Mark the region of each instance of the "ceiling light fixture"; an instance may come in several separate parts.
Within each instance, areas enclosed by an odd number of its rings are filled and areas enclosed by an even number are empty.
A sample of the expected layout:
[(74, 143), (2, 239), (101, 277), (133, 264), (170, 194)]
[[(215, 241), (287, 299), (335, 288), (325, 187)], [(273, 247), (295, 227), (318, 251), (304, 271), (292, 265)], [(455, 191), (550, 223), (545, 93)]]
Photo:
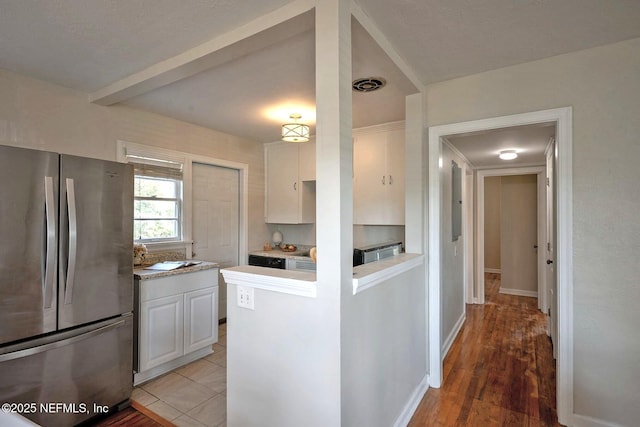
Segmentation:
[(518, 157), (516, 150), (503, 150), (499, 152), (499, 158), (503, 160), (512, 160)]
[(308, 125), (302, 124), (296, 122), (301, 118), (301, 114), (290, 114), (290, 118), (295, 122), (291, 123), (287, 123), (282, 125), (282, 140), (288, 142), (308, 142), (310, 138), (310, 129)]

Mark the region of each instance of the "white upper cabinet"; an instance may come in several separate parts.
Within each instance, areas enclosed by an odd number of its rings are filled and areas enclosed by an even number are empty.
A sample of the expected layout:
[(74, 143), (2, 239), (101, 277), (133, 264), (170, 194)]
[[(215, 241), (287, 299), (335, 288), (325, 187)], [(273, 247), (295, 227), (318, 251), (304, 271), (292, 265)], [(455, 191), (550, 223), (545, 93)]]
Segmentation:
[(354, 152), (353, 156), (354, 168), (354, 224), (367, 225), (404, 225), (405, 219), (405, 195), (404, 122), (354, 130)]
[(315, 219), (315, 142), (301, 143), (292, 143), (278, 142), (265, 145), (266, 192), (265, 197), (265, 219), (266, 223), (292, 224), (313, 223)]

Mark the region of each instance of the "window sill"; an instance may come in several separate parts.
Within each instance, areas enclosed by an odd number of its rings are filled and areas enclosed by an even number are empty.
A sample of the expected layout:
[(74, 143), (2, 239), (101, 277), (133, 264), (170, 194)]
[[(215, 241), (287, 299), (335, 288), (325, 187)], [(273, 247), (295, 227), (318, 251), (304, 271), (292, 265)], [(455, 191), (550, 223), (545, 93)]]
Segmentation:
[[(164, 242), (149, 242), (143, 243), (149, 250), (151, 252), (156, 252), (165, 250), (178, 249), (189, 249), (193, 242), (191, 241), (166, 241)], [(191, 258), (190, 257), (191, 252), (187, 250), (187, 258)], [(137, 241), (133, 243), (138, 243)]]

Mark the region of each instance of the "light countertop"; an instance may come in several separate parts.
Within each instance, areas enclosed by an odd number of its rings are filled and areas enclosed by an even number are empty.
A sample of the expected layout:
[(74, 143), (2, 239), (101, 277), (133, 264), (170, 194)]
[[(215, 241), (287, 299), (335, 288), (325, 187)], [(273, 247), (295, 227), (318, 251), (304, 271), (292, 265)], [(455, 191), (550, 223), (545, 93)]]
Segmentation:
[[(253, 287), (278, 292), (315, 298), (317, 291), (316, 273), (278, 269), (263, 267), (242, 265), (223, 269), (222, 273), (228, 283)], [(424, 255), (407, 253), (402, 254), (375, 262), (362, 265), (353, 268), (353, 276), (352, 283), (354, 295), (382, 283), (391, 278), (416, 267), (424, 263)]]
[[(163, 270), (158, 270), (144, 269), (144, 267), (139, 267), (134, 269), (134, 278), (140, 280), (146, 280), (169, 276), (182, 274), (204, 270), (215, 268), (219, 268), (219, 264), (213, 262), (201, 261), (199, 264), (187, 267), (183, 267), (172, 270), (165, 271)], [(194, 260), (186, 260), (189, 261), (196, 261)]]
[(248, 254), (253, 255), (276, 258), (280, 258), (297, 259), (305, 261), (311, 261), (309, 254), (310, 247), (302, 246), (298, 246), (296, 250), (292, 252), (283, 251), (279, 248), (274, 248), (268, 251), (263, 250), (253, 251)]

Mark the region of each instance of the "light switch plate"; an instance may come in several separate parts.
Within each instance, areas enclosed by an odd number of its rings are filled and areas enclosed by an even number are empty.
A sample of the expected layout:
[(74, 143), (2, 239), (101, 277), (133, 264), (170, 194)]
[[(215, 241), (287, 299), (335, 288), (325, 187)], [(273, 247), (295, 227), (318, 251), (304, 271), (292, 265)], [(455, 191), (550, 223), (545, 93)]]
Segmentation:
[(239, 307), (246, 308), (254, 311), (254, 288), (252, 287), (240, 286), (240, 284), (237, 288), (237, 303)]

